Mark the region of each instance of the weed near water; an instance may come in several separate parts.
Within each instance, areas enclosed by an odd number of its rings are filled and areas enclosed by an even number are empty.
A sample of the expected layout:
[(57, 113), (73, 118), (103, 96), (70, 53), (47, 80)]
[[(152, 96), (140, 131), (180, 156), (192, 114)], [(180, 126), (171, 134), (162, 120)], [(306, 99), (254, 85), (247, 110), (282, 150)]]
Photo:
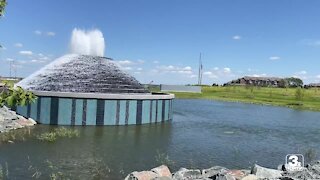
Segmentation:
[(79, 137), (80, 135), (79, 130), (69, 129), (62, 127), (63, 128), (58, 128), (51, 132), (46, 132), (41, 134), (37, 136), (37, 139), (41, 141), (52, 142), (54, 142), (58, 139), (56, 138), (61, 138), (65, 137), (66, 138)]
[(170, 159), (168, 155), (165, 153), (161, 153), (158, 149), (156, 153), (155, 159), (158, 164), (165, 165), (169, 166), (169, 167), (174, 165), (175, 163), (174, 161)]

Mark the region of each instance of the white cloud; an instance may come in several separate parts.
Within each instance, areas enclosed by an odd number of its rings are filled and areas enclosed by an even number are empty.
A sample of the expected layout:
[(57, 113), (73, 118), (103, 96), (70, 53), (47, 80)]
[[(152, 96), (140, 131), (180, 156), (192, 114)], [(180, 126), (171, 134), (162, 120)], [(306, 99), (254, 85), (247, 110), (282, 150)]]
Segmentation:
[(144, 69), (142, 68), (137, 68), (137, 71), (142, 71)]
[(192, 68), (190, 66), (186, 66), (182, 67), (171, 65), (167, 65), (169, 66), (157, 66), (156, 69), (153, 70), (153, 72), (158, 73), (164, 73), (181, 74), (186, 74), (190, 75), (194, 74)]
[(153, 61), (154, 64), (158, 64), (160, 62), (158, 61)]
[(272, 56), (268, 58), (270, 59), (268, 60), (279, 60), (281, 58), (278, 56)]
[(207, 71), (202, 74), (204, 75), (212, 75), (213, 73), (209, 71)]
[(316, 78), (320, 79), (320, 75), (317, 75)]
[(34, 63), (45, 63), (47, 61), (42, 60), (32, 59), (31, 62)]
[(19, 53), (23, 55), (33, 55), (33, 52), (32, 51), (28, 51), (24, 50), (26, 51), (20, 51)]
[(219, 70), (219, 67), (215, 67), (213, 68), (215, 71)]
[(146, 61), (140, 59), (137, 61), (137, 62), (141, 64), (142, 64)]
[(138, 72), (134, 72), (134, 74), (141, 74), (141, 72), (137, 71)]
[(6, 50), (8, 49), (4, 46), (2, 46), (1, 48), (0, 46), (0, 50)]
[(247, 75), (245, 76), (256, 77), (266, 77), (268, 75), (264, 73), (261, 74), (257, 74)]
[(232, 39), (237, 40), (243, 39), (242, 38), (242, 37), (238, 35), (236, 35), (232, 37)]
[(225, 68), (223, 68), (223, 72), (226, 73), (230, 73), (231, 71), (231, 69), (227, 67)]
[(303, 75), (307, 74), (307, 71), (303, 70), (299, 72), (297, 72), (297, 74), (302, 75)]
[(118, 64), (121, 65), (131, 65), (134, 63), (132, 61), (128, 60), (122, 60), (118, 61), (114, 61)]
[(16, 47), (20, 47), (18, 48), (23, 47), (23, 44), (21, 43), (15, 43), (14, 46)]
[(6, 61), (11, 62), (13, 62), (15, 60), (11, 58), (6, 58)]
[(43, 33), (39, 30), (35, 30), (34, 33), (37, 35), (41, 35)]
[(55, 36), (57, 34), (54, 32), (47, 32), (46, 34), (49, 36)]

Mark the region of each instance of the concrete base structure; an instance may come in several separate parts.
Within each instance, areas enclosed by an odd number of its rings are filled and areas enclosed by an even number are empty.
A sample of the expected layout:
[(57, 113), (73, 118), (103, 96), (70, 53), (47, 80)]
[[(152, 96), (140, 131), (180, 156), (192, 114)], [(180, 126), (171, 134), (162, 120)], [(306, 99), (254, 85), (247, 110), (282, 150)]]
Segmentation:
[(42, 91), (37, 91), (33, 93), (38, 96), (36, 102), (25, 107), (18, 106), (16, 110), (17, 113), (28, 118), (31, 118), (42, 124), (63, 125), (122, 125), (141, 124), (162, 122), (172, 120), (172, 113), (174, 95), (170, 94), (116, 94), (82, 93), (50, 92)]

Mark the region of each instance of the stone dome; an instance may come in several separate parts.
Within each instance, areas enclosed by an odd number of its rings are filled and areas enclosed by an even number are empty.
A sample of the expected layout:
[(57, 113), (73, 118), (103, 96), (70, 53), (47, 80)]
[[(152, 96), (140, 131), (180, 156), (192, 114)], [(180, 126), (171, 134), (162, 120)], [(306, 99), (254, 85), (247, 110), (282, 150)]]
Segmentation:
[(20, 86), (25, 89), (33, 91), (44, 91), (67, 92), (90, 93), (113, 93), (117, 94), (122, 93), (151, 93), (143, 87), (136, 79), (120, 69), (115, 62), (111, 59), (103, 57), (84, 55), (68, 54), (55, 60), (38, 71), (29, 76), (18, 83), (17, 86)]

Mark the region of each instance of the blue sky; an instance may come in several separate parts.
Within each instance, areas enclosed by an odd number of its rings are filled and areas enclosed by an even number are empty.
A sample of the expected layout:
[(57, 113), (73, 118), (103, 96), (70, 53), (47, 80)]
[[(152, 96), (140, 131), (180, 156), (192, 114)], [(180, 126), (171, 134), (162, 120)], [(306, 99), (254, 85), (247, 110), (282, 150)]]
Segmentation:
[(199, 53), (203, 53), (203, 63), (204, 69), (203, 82), (209, 84), (214, 83), (223, 83), (244, 75), (261, 76), (279, 76), (283, 77), (294, 76), (302, 78), (305, 83), (314, 82), (320, 82), (320, 1), (273, 0), (263, 1), (250, 0), (234, 1), (202, 0), (198, 1), (176, 0), (152, 0), (118, 1), (42, 0), (25, 1), (9, 0), (5, 16), (0, 19), (0, 42), (5, 48), (0, 51), (0, 76), (9, 76), (9, 61), (14, 61), (17, 76), (26, 76), (53, 60), (69, 52), (69, 43), (72, 30), (76, 28), (89, 30), (96, 28), (102, 31), (106, 42), (105, 56), (115, 59), (123, 68), (143, 83), (151, 82), (169, 84), (193, 84), (197, 82), (197, 73)]

